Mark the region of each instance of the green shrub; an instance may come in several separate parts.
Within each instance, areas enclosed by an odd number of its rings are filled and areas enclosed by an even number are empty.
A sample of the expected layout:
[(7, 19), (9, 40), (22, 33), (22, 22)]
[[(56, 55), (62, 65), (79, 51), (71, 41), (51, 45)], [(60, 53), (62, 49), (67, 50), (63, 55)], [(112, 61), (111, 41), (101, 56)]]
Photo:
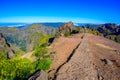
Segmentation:
[(69, 32), (65, 32), (64, 35), (66, 37), (71, 36), (71, 33)]
[(7, 59), (7, 55), (6, 57), (7, 53), (7, 51), (5, 50), (3, 51), (1, 51), (0, 54), (0, 60)]
[(120, 43), (120, 35), (109, 35), (106, 37), (116, 42)]
[(0, 63), (0, 78), (3, 80), (3, 79), (10, 80), (22, 80), (28, 78), (31, 74), (35, 72), (35, 67), (31, 61), (27, 59), (12, 59), (8, 60), (1, 60)]
[(28, 79), (29, 76), (34, 73), (38, 70), (45, 70), (49, 69), (52, 62), (51, 60), (47, 59), (38, 60), (34, 62), (29, 61), (31, 60), (25, 59), (11, 59), (7, 60), (0, 60), (0, 80), (24, 80)]
[(90, 29), (86, 28), (88, 29), (86, 29), (88, 33), (100, 36), (102, 35), (99, 31)]
[(44, 59), (42, 60), (35, 61), (37, 62), (35, 63), (36, 65), (35, 69), (38, 70), (42, 70), (40, 69), (44, 70), (48, 70), (49, 69), (51, 64), (52, 64), (52, 61), (51, 60), (47, 60), (46, 58), (46, 60)]
[(34, 55), (39, 58), (41, 58), (47, 53), (46, 48), (42, 47), (37, 47), (35, 50), (35, 51)]

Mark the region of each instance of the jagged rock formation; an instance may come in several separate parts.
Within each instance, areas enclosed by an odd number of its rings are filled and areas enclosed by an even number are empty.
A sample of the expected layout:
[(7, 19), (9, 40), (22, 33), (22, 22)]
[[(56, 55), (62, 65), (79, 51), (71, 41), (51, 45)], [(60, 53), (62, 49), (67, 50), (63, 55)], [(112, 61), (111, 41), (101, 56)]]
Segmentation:
[(77, 29), (73, 23), (71, 22), (69, 22), (65, 24), (60, 27), (59, 26), (58, 35), (65, 36), (72, 34), (78, 33), (80, 31), (77, 31)]
[(6, 39), (2, 33), (0, 33), (0, 52), (3, 53), (3, 56), (7, 56), (7, 58), (13, 58), (15, 53), (13, 49), (11, 49), (11, 45), (8, 43)]
[[(51, 46), (51, 48), (54, 43), (54, 47), (57, 47), (59, 48), (53, 49), (57, 52), (53, 54), (53, 63), (49, 72), (49, 79), (52, 80), (119, 80), (120, 78), (120, 44), (114, 42), (103, 37), (97, 36), (91, 34), (85, 33), (86, 34), (79, 38), (78, 36), (77, 36), (80, 41), (80, 42), (75, 45), (79, 45), (73, 48), (71, 52), (65, 52), (68, 46), (71, 46), (75, 44), (73, 43), (61, 49), (62, 46), (64, 43), (62, 44), (56, 44), (59, 43), (59, 40), (53, 42), (53, 43)], [(70, 50), (72, 49), (68, 49), (68, 51)], [(75, 39), (74, 37), (71, 38)], [(58, 47), (59, 46), (57, 45), (61, 46), (61, 47)], [(61, 41), (65, 39), (60, 40)], [(61, 51), (61, 52), (58, 51), (62, 50)], [(68, 42), (70, 41), (65, 41)], [(66, 57), (63, 57), (64, 56)]]
[(42, 70), (37, 72), (32, 76), (27, 80), (48, 80), (48, 74), (44, 71)]

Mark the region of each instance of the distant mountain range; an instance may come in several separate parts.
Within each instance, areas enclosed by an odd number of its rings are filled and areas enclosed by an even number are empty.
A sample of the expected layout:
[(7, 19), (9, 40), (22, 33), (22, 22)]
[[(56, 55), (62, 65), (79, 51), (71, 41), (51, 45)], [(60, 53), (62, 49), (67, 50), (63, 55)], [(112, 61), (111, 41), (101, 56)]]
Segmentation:
[[(27, 26), (35, 23), (0, 23), (0, 27), (20, 27), (20, 28), (24, 26)], [(63, 22), (46, 22), (42, 23), (38, 23), (38, 24), (42, 24), (46, 26), (56, 27), (60, 27), (61, 26), (65, 23)], [(84, 26), (89, 25), (94, 26), (98, 26), (100, 24), (96, 24), (86, 23), (74, 23), (75, 26)]]
[[(35, 23), (0, 23), (0, 27), (20, 27), (33, 24)], [(64, 24), (65, 23), (59, 22), (54, 22), (56, 23), (50, 22), (46, 22), (44, 23), (36, 23), (38, 24), (42, 24), (46, 26), (57, 27), (58, 27)]]

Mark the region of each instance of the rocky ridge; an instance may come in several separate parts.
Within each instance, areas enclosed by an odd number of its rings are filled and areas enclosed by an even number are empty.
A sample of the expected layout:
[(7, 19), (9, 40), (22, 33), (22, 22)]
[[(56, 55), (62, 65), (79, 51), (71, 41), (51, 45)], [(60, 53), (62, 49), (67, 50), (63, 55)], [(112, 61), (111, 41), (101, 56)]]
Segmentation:
[[(120, 74), (119, 76), (120, 70), (120, 62), (119, 64), (120, 58), (120, 44), (114, 42), (105, 38), (98, 36), (93, 35), (91, 34), (85, 33), (81, 39), (80, 43), (78, 43), (77, 42), (78, 46), (74, 47), (72, 53), (71, 52), (67, 52), (68, 56), (67, 57), (66, 54), (64, 52), (67, 47), (63, 49), (62, 48), (62, 53), (58, 52), (57, 52), (52, 55), (56, 58), (53, 58), (53, 66), (51, 66), (51, 70), (49, 72), (49, 76), (50, 80), (119, 80), (120, 78)], [(66, 56), (66, 58), (65, 60), (62, 56)], [(57, 47), (57, 45), (54, 45), (54, 47)], [(59, 63), (59, 65), (55, 65), (55, 64)], [(54, 43), (52, 44), (56, 44), (59, 42)], [(63, 62), (59, 62), (62, 61), (63, 59)], [(61, 44), (60, 44), (58, 45), (63, 45)], [(60, 51), (58, 50), (57, 50), (55, 51)], [(55, 59), (56, 62), (54, 62)], [(78, 39), (80, 39), (79, 37)], [(74, 44), (73, 42), (72, 44)], [(65, 54), (62, 54), (63, 53)], [(60, 56), (57, 56), (58, 55)]]

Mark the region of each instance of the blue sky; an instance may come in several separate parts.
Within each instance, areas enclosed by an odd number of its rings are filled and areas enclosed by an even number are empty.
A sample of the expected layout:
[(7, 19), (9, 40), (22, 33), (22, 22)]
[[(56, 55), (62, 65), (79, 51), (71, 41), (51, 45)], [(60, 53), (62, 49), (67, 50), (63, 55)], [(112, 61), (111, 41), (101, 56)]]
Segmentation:
[(82, 23), (108, 23), (106, 22), (120, 23), (120, 8), (119, 10), (120, 1), (118, 0), (0, 0), (0, 22), (65, 22), (70, 21)]

